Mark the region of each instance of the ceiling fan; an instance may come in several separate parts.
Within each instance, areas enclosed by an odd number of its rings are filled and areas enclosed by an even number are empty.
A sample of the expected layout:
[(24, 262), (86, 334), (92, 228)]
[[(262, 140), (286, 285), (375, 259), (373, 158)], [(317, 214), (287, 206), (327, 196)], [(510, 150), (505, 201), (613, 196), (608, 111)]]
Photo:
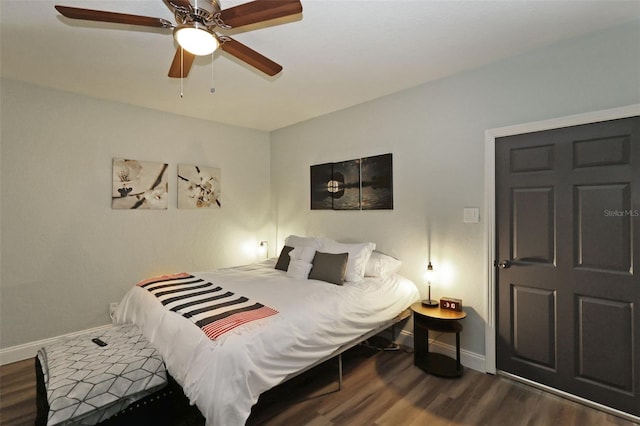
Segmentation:
[(252, 66), (270, 76), (274, 76), (282, 70), (282, 66), (229, 36), (215, 33), (215, 29), (227, 30), (297, 14), (302, 12), (301, 0), (257, 0), (222, 10), (218, 0), (195, 0), (193, 5), (187, 0), (164, 0), (174, 12), (176, 25), (165, 19), (136, 15), (56, 5), (55, 9), (67, 18), (94, 21), (173, 29), (173, 36), (179, 44), (169, 71), (168, 76), (174, 78), (186, 78), (196, 56), (211, 54), (219, 47), (225, 52)]

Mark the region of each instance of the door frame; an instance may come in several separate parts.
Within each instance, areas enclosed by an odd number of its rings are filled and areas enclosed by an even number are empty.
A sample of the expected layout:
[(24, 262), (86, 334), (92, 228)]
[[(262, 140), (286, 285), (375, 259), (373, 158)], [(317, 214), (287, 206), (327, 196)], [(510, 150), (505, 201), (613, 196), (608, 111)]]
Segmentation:
[(496, 304), (495, 300), (496, 290), (496, 272), (493, 263), (495, 259), (496, 235), (495, 210), (495, 142), (497, 138), (538, 131), (548, 130), (603, 121), (625, 118), (640, 115), (640, 104), (633, 104), (627, 106), (538, 121), (485, 130), (485, 178), (484, 199), (485, 223), (485, 285), (486, 293), (485, 350), (485, 372), (492, 374), (496, 374)]

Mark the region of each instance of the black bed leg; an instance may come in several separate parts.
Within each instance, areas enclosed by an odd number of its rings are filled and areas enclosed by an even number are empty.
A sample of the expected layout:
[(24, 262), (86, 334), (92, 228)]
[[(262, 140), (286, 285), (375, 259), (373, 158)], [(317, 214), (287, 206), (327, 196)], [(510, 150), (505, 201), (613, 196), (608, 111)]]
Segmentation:
[(343, 378), (342, 357), (342, 354), (339, 354), (338, 357), (338, 361), (339, 385), (338, 390), (342, 390)]

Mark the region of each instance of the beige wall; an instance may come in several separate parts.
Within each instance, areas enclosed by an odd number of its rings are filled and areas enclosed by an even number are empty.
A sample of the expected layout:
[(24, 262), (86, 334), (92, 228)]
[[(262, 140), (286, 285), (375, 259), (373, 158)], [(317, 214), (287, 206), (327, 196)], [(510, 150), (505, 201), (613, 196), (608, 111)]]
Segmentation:
[[(346, 241), (374, 241), (380, 250), (399, 257), (404, 263), (401, 272), (421, 285), (430, 245), (432, 263), (439, 276), (434, 281), (432, 291), (436, 298), (448, 296), (462, 299), (468, 313), (462, 337), (462, 347), (474, 354), (485, 354), (484, 339), (487, 304), (486, 266), (488, 262), (484, 226), (484, 142), (487, 129), (633, 104), (640, 102), (640, 22), (551, 46), (429, 84), (273, 132), (271, 139), (273, 201), (276, 211), (276, 224), (279, 244), (290, 233), (323, 235)], [(394, 211), (310, 211), (309, 206), (309, 165), (352, 159), (393, 152), (394, 182)], [(480, 207), (481, 224), (463, 223), (463, 207)], [(450, 334), (440, 337), (444, 342), (452, 343)]]
[[(1, 199), (2, 247), (0, 293), (0, 344), (2, 348), (102, 325), (109, 322), (108, 303), (120, 300), (127, 289), (138, 280), (151, 275), (165, 272), (209, 270), (216, 267), (254, 262), (257, 241), (272, 238), (273, 224), (270, 218), (270, 190), (269, 137), (267, 133), (217, 124), (42, 88), (2, 79)], [(169, 191), (169, 210), (128, 211), (111, 209), (111, 177), (113, 156), (168, 163)], [(176, 209), (176, 168), (178, 163), (197, 164), (222, 168), (222, 208), (204, 211)]]

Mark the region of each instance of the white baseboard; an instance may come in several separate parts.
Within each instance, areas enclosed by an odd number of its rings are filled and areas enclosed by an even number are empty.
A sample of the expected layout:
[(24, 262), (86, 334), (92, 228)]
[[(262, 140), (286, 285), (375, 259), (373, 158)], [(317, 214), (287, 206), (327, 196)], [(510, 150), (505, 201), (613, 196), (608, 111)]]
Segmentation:
[[(460, 353), (461, 359), (461, 364), (466, 367), (478, 371), (482, 373), (486, 373), (485, 356), (467, 350), (461, 349)], [(456, 356), (456, 350), (455, 346), (449, 345), (439, 341), (431, 339), (429, 339), (429, 350), (435, 352), (440, 353), (455, 358)], [(413, 332), (402, 330), (396, 340), (396, 342), (404, 346), (413, 347)]]
[(81, 334), (93, 332), (100, 332), (112, 327), (111, 323), (106, 325), (97, 327), (46, 339), (10, 347), (4, 349), (0, 349), (0, 365), (3, 365), (35, 357), (39, 349), (52, 343), (58, 339), (65, 337), (73, 337)]

